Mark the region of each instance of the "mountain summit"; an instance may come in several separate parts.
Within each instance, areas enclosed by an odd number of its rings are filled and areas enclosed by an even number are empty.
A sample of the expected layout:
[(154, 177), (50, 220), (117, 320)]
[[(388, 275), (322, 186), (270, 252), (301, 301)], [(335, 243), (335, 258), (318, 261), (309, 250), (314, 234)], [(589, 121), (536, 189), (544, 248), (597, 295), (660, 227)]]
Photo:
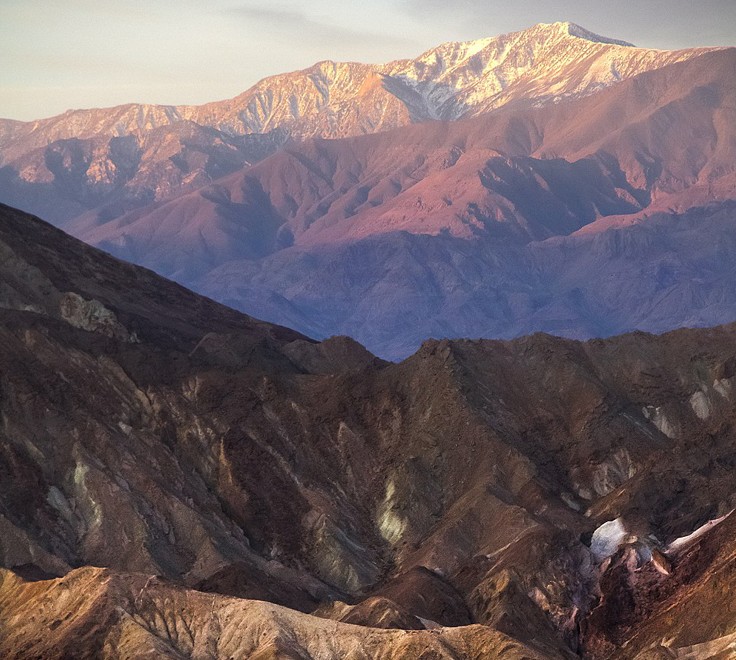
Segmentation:
[[(514, 336), (540, 330), (582, 338), (638, 329), (654, 331), (729, 321), (736, 315), (731, 259), (722, 250), (734, 192), (734, 49), (649, 50), (599, 37), (572, 23), (553, 23), (487, 39), (442, 44), (413, 59), (378, 65), (324, 61), (306, 70), (267, 78), (234, 99), (196, 107), (124, 106), (107, 110), (76, 111), (38, 122), (8, 124), (1, 140), (0, 199), (45, 217), (84, 240), (246, 312), (293, 327), (311, 336), (352, 335), (383, 357), (403, 358), (429, 336)], [(714, 235), (691, 234), (704, 214)]]
[(540, 23), (535, 27), (540, 28), (547, 28), (551, 31), (561, 31), (563, 34), (597, 43), (610, 44), (621, 46), (635, 47), (635, 45), (625, 41), (614, 39), (594, 33), (584, 28), (577, 24), (570, 22), (557, 22), (549, 24)]
[(538, 24), (526, 30), (467, 42), (447, 42), (414, 57), (378, 65), (324, 61), (304, 70), (268, 77), (234, 98), (198, 106), (166, 106), (131, 104), (103, 109), (71, 110), (57, 116), (32, 122), (0, 121), (0, 200), (24, 208), (61, 225), (93, 208), (108, 218), (127, 210), (195, 189), (241, 167), (259, 161), (290, 139), (337, 138), (384, 131), (429, 120), (454, 120), (470, 118), (504, 107), (542, 106), (557, 103), (566, 98), (589, 95), (636, 75), (703, 54), (707, 49), (665, 51), (637, 48), (621, 41), (596, 35), (577, 25), (565, 23)]
[[(304, 70), (267, 77), (233, 99), (196, 106), (162, 106), (134, 104), (94, 110), (70, 110), (61, 115), (36, 122), (0, 122), (0, 144), (6, 149), (10, 143), (34, 133), (36, 145), (42, 146), (41, 135), (46, 139), (86, 138), (98, 135), (119, 136), (144, 132), (185, 120), (216, 128), (230, 135), (262, 133), (287, 124), (293, 136), (342, 137), (399, 125), (398, 116), (372, 116), (364, 106), (353, 113), (363, 119), (350, 121), (351, 110), (341, 106), (348, 101), (355, 103), (379, 87), (397, 99), (414, 120), (455, 119), (505, 104), (521, 95), (510, 92), (497, 99), (490, 98), (526, 78), (540, 82), (535, 97), (555, 97), (581, 92), (691, 56), (706, 49), (667, 51), (634, 48), (630, 43), (597, 35), (572, 22), (556, 22), (498, 36), (464, 42), (446, 42), (415, 57), (377, 65), (325, 60)], [(566, 75), (568, 85), (560, 86), (559, 69), (585, 62), (590, 70), (585, 79)], [(589, 66), (603, 58), (610, 66)], [(314, 117), (324, 112), (333, 119)]]

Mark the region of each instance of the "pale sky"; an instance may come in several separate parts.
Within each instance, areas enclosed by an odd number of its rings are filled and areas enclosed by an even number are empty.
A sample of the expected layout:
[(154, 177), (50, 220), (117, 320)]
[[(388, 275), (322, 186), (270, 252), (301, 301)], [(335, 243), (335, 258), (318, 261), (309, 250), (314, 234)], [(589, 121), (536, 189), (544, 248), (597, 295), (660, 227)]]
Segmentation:
[(69, 108), (102, 107), (129, 102), (180, 104), (207, 102), (235, 96), (265, 76), (300, 69), (324, 59), (378, 62), (414, 56), (441, 42), (493, 36), (543, 22), (571, 20), (592, 31), (652, 48), (677, 48), (704, 45), (736, 45), (736, 0), (521, 0), (497, 2), (490, 0), (278, 0), (271, 2), (241, 0), (0, 0), (0, 117), (26, 120), (55, 115)]

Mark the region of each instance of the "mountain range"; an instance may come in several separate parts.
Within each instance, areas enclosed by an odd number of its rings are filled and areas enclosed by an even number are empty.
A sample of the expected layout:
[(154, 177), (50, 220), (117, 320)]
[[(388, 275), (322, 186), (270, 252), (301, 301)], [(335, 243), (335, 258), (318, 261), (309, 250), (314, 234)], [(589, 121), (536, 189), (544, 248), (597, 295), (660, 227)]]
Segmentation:
[(416, 58), (380, 65), (322, 62), (304, 71), (267, 78), (234, 99), (200, 106), (155, 106), (134, 104), (106, 109), (69, 111), (60, 116), (33, 122), (0, 121), (0, 153), (5, 201), (18, 202), (60, 224), (90, 209), (105, 217), (197, 187), (266, 156), (290, 138), (298, 140), (311, 137), (338, 138), (377, 132), (432, 119), (456, 119), (476, 115), (510, 103), (553, 102), (568, 95), (588, 93), (633, 74), (692, 56), (699, 51), (667, 52), (640, 50), (591, 34), (572, 24), (559, 23), (497, 38), (464, 43), (447, 43)]
[(733, 48), (656, 51), (595, 35), (572, 23), (556, 23), (494, 38), (440, 45), (417, 58), (380, 65), (322, 62), (304, 71), (267, 78), (234, 99), (200, 106), (139, 106), (74, 111), (36, 122), (0, 122), (0, 199), (45, 217), (80, 238), (236, 308), (318, 338), (347, 333), (384, 358), (399, 359), (415, 351), (426, 337), (512, 337), (540, 330), (578, 338), (609, 335), (639, 329), (659, 332), (683, 326), (711, 325), (736, 319), (731, 251), (736, 193), (736, 52)]
[(79, 110), (36, 122), (0, 122), (0, 199), (48, 219), (81, 239), (236, 308), (318, 338), (349, 334), (386, 359), (400, 359), (414, 352), (426, 337), (510, 337), (541, 331), (578, 338), (605, 336), (637, 329), (654, 331), (727, 322), (736, 318), (735, 279), (731, 252), (736, 191), (736, 51), (732, 48), (655, 51), (595, 35), (571, 23), (554, 23), (495, 38), (441, 45), (416, 58), (381, 65), (323, 62), (303, 71), (267, 78), (234, 99), (200, 106), (127, 106), (98, 110)]
[(731, 658), (736, 647), (736, 266), (736, 48), (653, 51), (592, 33), (569, 22), (471, 42), (442, 44), (416, 58), (379, 65), (328, 62), (264, 80), (234, 99), (194, 107), (135, 105), (72, 112), (33, 122), (0, 121), (0, 201), (0, 221), (0, 658), (244, 658), (590, 659)]
[(265, 658), (674, 658), (728, 657), (736, 634), (733, 600), (736, 531), (735, 466), (736, 326), (578, 342), (540, 334), (511, 341), (430, 340), (401, 364), (386, 363), (345, 336), (317, 342), (293, 331), (242, 315), (141, 268), (117, 260), (20, 211), (0, 205), (0, 595), (0, 654), (9, 658), (128, 658), (132, 657)]

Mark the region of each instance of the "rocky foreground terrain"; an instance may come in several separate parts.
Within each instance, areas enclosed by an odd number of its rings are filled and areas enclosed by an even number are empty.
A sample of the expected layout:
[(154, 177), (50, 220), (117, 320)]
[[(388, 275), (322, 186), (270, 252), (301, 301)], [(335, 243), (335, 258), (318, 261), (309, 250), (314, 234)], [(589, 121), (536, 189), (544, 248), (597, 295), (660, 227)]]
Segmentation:
[(255, 658), (732, 658), (736, 641), (736, 515), (736, 431), (736, 326), (578, 342), (539, 334), (511, 341), (427, 340), (416, 354), (396, 365), (376, 358), (351, 339), (336, 337), (319, 343), (287, 329), (252, 319), (96, 250), (21, 212), (0, 207), (0, 653), (7, 658), (132, 657)]

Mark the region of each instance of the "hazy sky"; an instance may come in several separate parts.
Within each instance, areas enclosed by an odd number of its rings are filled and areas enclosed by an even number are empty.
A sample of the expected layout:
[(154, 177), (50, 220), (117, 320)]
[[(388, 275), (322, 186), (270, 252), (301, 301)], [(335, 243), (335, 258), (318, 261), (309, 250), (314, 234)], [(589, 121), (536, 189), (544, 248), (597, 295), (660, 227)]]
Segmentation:
[(198, 103), (235, 96), (264, 76), (302, 68), (323, 59), (381, 62), (402, 57), (412, 57), (443, 41), (472, 39), (520, 29), (539, 22), (570, 20), (596, 32), (658, 49), (702, 45), (736, 45), (736, 0), (503, 0), (325, 0), (260, 2), (245, 0), (0, 0), (0, 117), (31, 119), (53, 115), (70, 108), (107, 106), (131, 101), (174, 104)]

